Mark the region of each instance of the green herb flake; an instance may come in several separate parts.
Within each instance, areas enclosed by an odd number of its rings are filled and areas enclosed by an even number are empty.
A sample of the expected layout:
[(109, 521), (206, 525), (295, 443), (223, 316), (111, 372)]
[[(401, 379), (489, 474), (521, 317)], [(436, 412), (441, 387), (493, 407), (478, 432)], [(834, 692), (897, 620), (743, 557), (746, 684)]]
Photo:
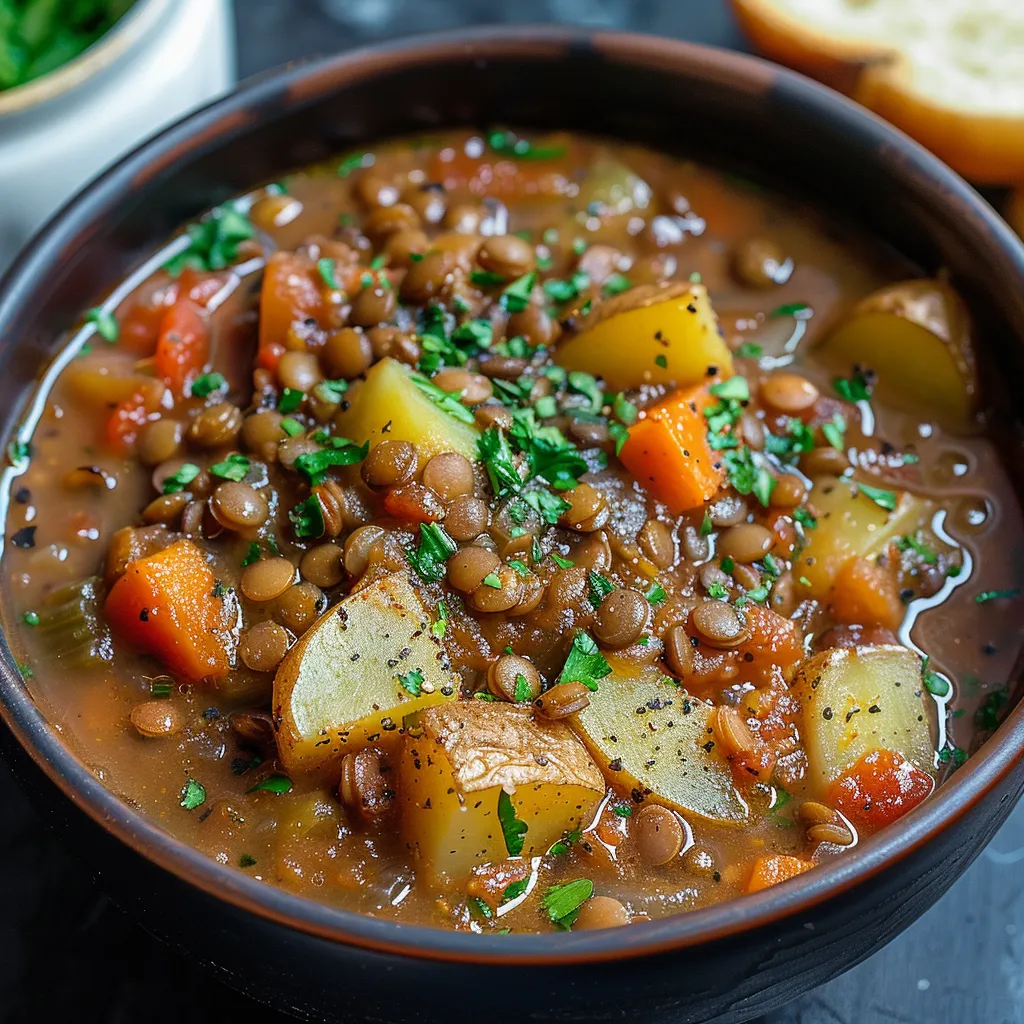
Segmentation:
[(289, 513), (289, 519), (293, 524), (296, 536), (300, 538), (316, 538), (322, 536), (326, 530), (322, 508), (316, 495), (312, 493), (308, 498), (294, 507)]
[(482, 579), (482, 584), (496, 590), (502, 590), (502, 585), (499, 577), (495, 572), (490, 572)]
[(703, 517), (699, 532), (701, 536), (707, 537), (712, 533), (714, 528), (712, 520), (708, 511), (705, 511)]
[(632, 282), (626, 277), (620, 273), (613, 273), (610, 277), (606, 279), (602, 286), (603, 293), (607, 296), (614, 296), (626, 291), (632, 287)]
[(115, 343), (119, 337), (119, 324), (113, 313), (97, 307), (88, 310), (85, 316), (87, 322), (94, 324), (97, 333), (108, 343)]
[(620, 818), (630, 818), (632, 815), (632, 807), (628, 804), (618, 804), (612, 808), (613, 813)]
[(510, 559), (507, 564), (519, 575), (525, 577), (530, 575), (530, 570), (526, 563), (519, 559)]
[(812, 309), (806, 302), (795, 302), (778, 306), (768, 314), (769, 318), (775, 318), (785, 316), (790, 316), (803, 319), (808, 317), (812, 313)]
[(201, 271), (215, 271), (225, 269), (237, 258), (240, 243), (255, 237), (255, 230), (247, 215), (235, 207), (231, 202), (213, 210), (205, 219), (186, 228), (188, 246), (163, 265), (171, 277), (178, 277), (184, 269), (189, 268)]
[(247, 794), (263, 791), (269, 792), (278, 795), (286, 794), (292, 790), (293, 786), (293, 782), (289, 777), (276, 773), (269, 776), (253, 786), (246, 790)]
[(254, 866), (257, 864), (256, 858), (247, 853), (240, 854), (239, 863), (239, 868), (246, 868)]
[(582, 829), (577, 828), (564, 835), (561, 839), (556, 841), (547, 851), (547, 855), (555, 856), (562, 855), (569, 853), (573, 845), (580, 841), (582, 837)]
[(301, 390), (285, 387), (278, 402), (278, 411), (284, 415), (297, 411), (305, 399), (305, 394)]
[(720, 582), (716, 581), (706, 588), (707, 595), (713, 599), (722, 600), (728, 600), (729, 594), (729, 590)]
[(226, 390), (228, 385), (224, 376), (218, 372), (210, 372), (197, 377), (191, 384), (190, 390), (191, 396), (204, 398), (215, 392)]
[(248, 474), (250, 467), (250, 461), (244, 456), (233, 451), (223, 461), (213, 464), (210, 468), (211, 474), (221, 478), (237, 482), (241, 481)]
[(549, 887), (541, 900), (541, 906), (547, 913), (552, 923), (561, 930), (570, 931), (578, 916), (580, 908), (594, 893), (594, 883), (588, 879), (578, 879), (566, 883)]
[(1003, 713), (1009, 702), (1009, 692), (1007, 687), (1003, 687), (990, 693), (975, 711), (974, 721), (978, 728), (987, 731), (994, 731), (1002, 721)]
[(460, 402), (458, 394), (446, 392), (422, 375), (414, 372), (409, 378), (413, 383), (435, 406), (455, 419), (470, 425), (475, 424), (473, 413)]
[(516, 675), (514, 692), (513, 696), (516, 703), (523, 703), (531, 700), (533, 696), (532, 690), (526, 678), (521, 672)]
[(520, 897), (528, 890), (530, 879), (529, 877), (510, 883), (505, 889), (501, 898), (501, 904), (503, 905), (512, 901)]
[(412, 567), (423, 582), (439, 582), (445, 574), (445, 563), (458, 549), (457, 544), (438, 523), (420, 523), (420, 542), (417, 548), (408, 552), (407, 557)]
[(558, 159), (564, 156), (568, 150), (563, 146), (537, 146), (511, 132), (502, 130), (496, 130), (487, 134), (487, 145), (496, 153), (514, 160), (538, 160), (542, 161)]
[(164, 479), (162, 490), (165, 495), (181, 492), (200, 474), (200, 468), (192, 463), (183, 463), (175, 473)]
[(499, 427), (491, 426), (477, 439), (478, 454), (488, 474), (492, 489), (497, 497), (513, 492), (518, 492), (522, 486), (522, 481), (515, 464), (512, 450), (504, 433)]
[(280, 421), (280, 425), (287, 435), (291, 437), (297, 436), (303, 433), (305, 429), (301, 423), (294, 419), (286, 417)]
[(40, 618), (37, 612), (29, 610), (24, 612), (22, 616), (22, 620), (25, 625), (29, 627), (34, 627), (39, 626)]
[(500, 286), (505, 283), (505, 279), (503, 275), (487, 270), (473, 270), (470, 275), (471, 282), (481, 288), (488, 288)]
[(870, 401), (874, 380), (874, 375), (860, 367), (855, 367), (853, 373), (850, 378), (838, 378), (833, 380), (832, 384), (835, 391), (842, 399), (849, 402)]
[(856, 486), (859, 491), (880, 507), (889, 511), (895, 511), (897, 504), (897, 496), (894, 492), (858, 482)]
[(345, 178), (355, 171), (372, 162), (372, 154), (366, 153), (350, 154), (342, 160), (337, 169), (338, 177)]
[(806, 529), (812, 529), (817, 527), (817, 518), (806, 508), (801, 506), (795, 509), (792, 515), (794, 521), (798, 523)]
[(396, 677), (402, 688), (413, 697), (417, 697), (421, 696), (423, 689), (424, 676), (422, 670), (418, 668), (404, 674), (397, 674)]
[(924, 563), (930, 565), (935, 565), (938, 561), (938, 555), (925, 544), (915, 535), (906, 535), (899, 538), (896, 543), (898, 550), (902, 552), (911, 551), (915, 552)]
[(831, 447), (839, 451), (843, 451), (845, 443), (846, 420), (841, 414), (835, 413), (831, 420), (823, 424), (821, 428), (824, 437)]
[(335, 291), (341, 291), (341, 286), (336, 275), (336, 259), (328, 257), (323, 257), (318, 259), (316, 264), (318, 273), (322, 281), (329, 288)]
[(711, 385), (709, 392), (719, 398), (741, 402), (745, 402), (750, 400), (749, 384), (745, 377), (737, 375), (726, 380)]
[(738, 348), (736, 352), (737, 356), (741, 358), (760, 359), (763, 354), (763, 347), (759, 344), (748, 342), (744, 342)]
[(952, 685), (948, 679), (930, 668), (930, 658), (926, 656), (922, 664), (922, 678), (925, 688), (933, 695), (942, 698), (948, 697), (952, 690)]
[(629, 429), (620, 422), (612, 421), (608, 425), (608, 429), (609, 435), (615, 444), (615, 455), (619, 456), (622, 450), (629, 438)]
[(501, 826), (508, 855), (512, 857), (520, 856), (525, 842), (525, 835), (529, 831), (527, 823), (517, 817), (515, 808), (508, 793), (503, 788), (498, 795), (497, 812), (499, 822)]
[(589, 598), (590, 602), (595, 609), (599, 607), (604, 597), (615, 589), (614, 584), (599, 574), (595, 571), (591, 570), (588, 575), (589, 589)]
[(657, 366), (663, 369), (667, 369), (668, 363), (667, 358), (664, 354), (660, 354), (655, 357), (654, 362)]
[(246, 567), (260, 560), (261, 554), (261, 548), (259, 542), (253, 540), (249, 545), (246, 554), (241, 563), (242, 567)]
[(993, 590), (984, 591), (976, 595), (974, 600), (978, 604), (984, 604), (994, 600), (1011, 599), (1018, 597), (1020, 593), (1020, 588), (1011, 588), (1013, 589)]
[(532, 291), (536, 281), (536, 272), (530, 271), (511, 283), (501, 294), (501, 304), (510, 314), (524, 311), (529, 304)]
[(488, 920), (493, 919), (493, 912), (488, 904), (481, 898), (476, 896), (472, 896), (467, 899), (467, 905), (472, 916), (479, 919)]
[(345, 438), (331, 438), (329, 446), (318, 451), (304, 453), (296, 458), (293, 465), (307, 480), (311, 487), (322, 483), (326, 477), (328, 468), (353, 465), (365, 459), (369, 451), (369, 441), (359, 445)]
[(578, 631), (575, 636), (563, 669), (558, 679), (558, 683), (573, 682), (581, 682), (592, 692), (598, 689), (598, 680), (610, 674), (612, 670), (609, 664), (593, 639), (585, 631)]
[(180, 795), (179, 801), (181, 806), (185, 809), (191, 811), (196, 809), (206, 802), (207, 794), (205, 788), (198, 782), (192, 778), (189, 778), (182, 789)]
[(549, 555), (550, 559), (561, 569), (566, 569), (574, 567), (574, 561), (563, 557), (555, 551), (551, 551)]
[(651, 605), (656, 605), (664, 602), (667, 598), (667, 594), (663, 586), (655, 580), (646, 592), (645, 596)]

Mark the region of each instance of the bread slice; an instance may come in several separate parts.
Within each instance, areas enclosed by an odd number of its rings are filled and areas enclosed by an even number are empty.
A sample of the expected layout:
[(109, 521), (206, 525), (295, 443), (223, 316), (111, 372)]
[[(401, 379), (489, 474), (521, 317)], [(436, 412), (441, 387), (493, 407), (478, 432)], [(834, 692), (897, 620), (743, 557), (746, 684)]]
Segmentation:
[(760, 52), (840, 89), (907, 132), (964, 175), (985, 185), (1024, 182), (1024, 0), (731, 0), (737, 18)]

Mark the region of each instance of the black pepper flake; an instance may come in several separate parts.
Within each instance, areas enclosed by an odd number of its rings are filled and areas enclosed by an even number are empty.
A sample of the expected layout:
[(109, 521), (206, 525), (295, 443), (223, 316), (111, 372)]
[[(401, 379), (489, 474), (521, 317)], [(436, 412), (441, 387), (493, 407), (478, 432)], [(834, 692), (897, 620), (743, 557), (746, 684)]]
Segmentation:
[(834, 714), (832, 707), (827, 707), (823, 709), (822, 715), (825, 720), (829, 721), (833, 718)]
[(608, 766), (608, 770), (612, 772), (620, 772), (622, 769), (622, 763), (621, 759), (617, 758), (609, 762)]
[(868, 712), (871, 714), (881, 713), (881, 708), (877, 705), (873, 705), (868, 708)]
[(901, 601), (905, 604), (909, 603), (914, 598), (914, 591), (910, 588), (905, 588), (900, 590), (899, 596)]
[(390, 420), (385, 423), (385, 424), (381, 429), (381, 433), (384, 434), (390, 433), (392, 426), (392, 421)]
[(35, 547), (35, 537), (37, 526), (26, 526), (14, 533), (10, 538), (12, 543), (17, 547), (23, 549), (30, 549)]
[(359, 661), (360, 655), (357, 651), (350, 656), (350, 661), (354, 662)]
[(715, 883), (719, 883), (721, 880), (721, 875), (719, 871), (715, 870), (712, 875), (712, 878)]
[(219, 708), (211, 706), (206, 708), (202, 713), (203, 719), (208, 721), (218, 719), (221, 714)]
[(982, 651), (985, 655), (990, 656), (997, 654), (997, 646), (991, 643), (987, 643), (982, 646)]
[(748, 651), (744, 653), (744, 661), (748, 663), (754, 661), (754, 655)]
[(688, 303), (686, 307), (687, 311), (691, 313), (697, 313), (697, 307), (692, 303)]
[(848, 723), (851, 721), (853, 716), (861, 711), (860, 707), (855, 707), (848, 711), (845, 717), (845, 722)]
[(149, 609), (144, 607), (140, 611), (139, 616), (139, 620), (143, 622), (149, 622)]
[(704, 750), (709, 753), (713, 750), (715, 745), (714, 741), (710, 740), (702, 746)]
[(26, 504), (30, 502), (32, 497), (29, 488), (25, 487), (21, 487), (15, 492), (14, 497), (15, 501), (20, 504)]

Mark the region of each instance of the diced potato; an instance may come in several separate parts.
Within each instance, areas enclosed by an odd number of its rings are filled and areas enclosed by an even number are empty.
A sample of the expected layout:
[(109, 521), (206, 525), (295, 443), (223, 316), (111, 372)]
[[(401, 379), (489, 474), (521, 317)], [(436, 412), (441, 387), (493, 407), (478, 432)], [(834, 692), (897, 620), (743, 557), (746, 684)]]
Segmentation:
[[(280, 757), (287, 770), (309, 771), (371, 742), (385, 744), (400, 734), (403, 715), (457, 696), (458, 680), (449, 667), (439, 640), (429, 632), (430, 616), (404, 574), (392, 574), (379, 579), (333, 606), (305, 633), (279, 666), (274, 682), (273, 703)], [(422, 674), (422, 681), (410, 677), (410, 673)]]
[(650, 186), (627, 165), (608, 157), (600, 157), (592, 164), (579, 188), (577, 203), (588, 211), (589, 215), (604, 218), (633, 214), (648, 207), (652, 194)]
[(507, 792), (516, 818), (527, 826), (520, 855), (527, 857), (544, 853), (565, 832), (587, 824), (593, 810), (606, 791), (605, 780), (584, 747), (565, 724), (534, 717), (529, 709), (480, 701), (461, 701), (427, 709), (410, 721), (396, 786), (403, 813), (403, 833), (407, 846), (418, 858), (417, 874), (463, 880), (474, 866), (505, 858), (510, 854), (499, 813), (499, 798)]
[(153, 378), (131, 373), (108, 372), (105, 368), (78, 367), (73, 365), (66, 370), (65, 379), (70, 393), (84, 405), (92, 409), (109, 411), (111, 405), (124, 401), (153, 384)]
[(349, 408), (338, 415), (335, 422), (339, 433), (361, 444), (369, 441), (372, 447), (382, 440), (407, 441), (416, 445), (423, 461), (442, 452), (457, 452), (472, 460), (477, 458), (476, 441), (480, 434), (475, 426), (457, 419), (434, 404), (413, 382), (407, 369), (391, 358), (384, 358), (370, 369), (363, 384), (355, 391)]
[(715, 375), (728, 378), (733, 372), (732, 356), (722, 337), (706, 290), (703, 285), (678, 283), (668, 287), (640, 286), (600, 303), (582, 332), (559, 344), (555, 353), (555, 360), (566, 369), (583, 371), (603, 378), (611, 391), (635, 388), (645, 384), (673, 384), (680, 387), (698, 384)]
[(917, 768), (934, 775), (934, 745), (931, 704), (923, 685), (921, 660), (913, 651), (899, 646), (883, 645), (831, 649), (802, 662), (791, 685), (791, 693), (800, 703), (803, 715), (803, 736), (808, 759), (807, 784), (811, 792), (824, 799), (830, 784), (873, 750), (883, 749), (898, 753)]
[(877, 394), (881, 401), (914, 413), (934, 417), (952, 429), (966, 430), (970, 425), (977, 386), (969, 317), (964, 304), (955, 291), (943, 281), (929, 279), (908, 281), (890, 285), (866, 297), (854, 310), (851, 316), (824, 340), (819, 351), (844, 375), (855, 363), (870, 368), (878, 375)]
[(794, 567), (793, 574), (796, 578), (804, 577), (810, 584), (808, 595), (821, 600), (827, 599), (839, 573), (852, 558), (870, 558), (879, 555), (893, 539), (913, 532), (925, 522), (930, 513), (930, 504), (925, 500), (906, 492), (898, 492), (896, 510), (889, 512), (858, 489), (854, 482), (825, 475), (815, 479), (810, 501), (817, 513), (818, 525), (808, 531), (808, 543)]
[(715, 752), (710, 719), (712, 706), (685, 693), (653, 667), (636, 676), (619, 667), (601, 681), (598, 691), (590, 695), (590, 705), (575, 716), (574, 726), (613, 785), (679, 811), (719, 821), (736, 822), (744, 820), (748, 811), (734, 788), (732, 773), (726, 761)]

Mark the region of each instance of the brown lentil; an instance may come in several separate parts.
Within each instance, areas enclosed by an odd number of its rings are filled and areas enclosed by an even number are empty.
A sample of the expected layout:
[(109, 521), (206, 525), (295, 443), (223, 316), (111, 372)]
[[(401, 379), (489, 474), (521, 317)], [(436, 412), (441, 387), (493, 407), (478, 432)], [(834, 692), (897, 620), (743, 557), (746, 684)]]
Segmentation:
[(449, 585), (464, 593), (469, 593), (477, 589), (488, 574), (496, 572), (500, 563), (498, 556), (492, 551), (476, 545), (470, 545), (461, 549), (448, 559), (446, 572)]
[(326, 605), (324, 596), (318, 587), (309, 582), (301, 582), (291, 586), (277, 597), (273, 611), (275, 621), (289, 630), (296, 636), (300, 636), (312, 625)]
[(774, 508), (795, 508), (803, 502), (807, 495), (807, 490), (801, 478), (794, 473), (782, 473), (776, 479), (776, 485), (773, 489), (770, 496), (770, 505)]
[(689, 873), (700, 876), (712, 876), (716, 870), (714, 854), (708, 849), (699, 845), (692, 845), (683, 855), (683, 865)]
[(635, 591), (624, 588), (617, 588), (604, 596), (597, 611), (592, 628), (593, 635), (602, 646), (612, 649), (626, 648), (636, 642), (644, 632), (650, 612), (650, 605), (644, 597)]
[(643, 553), (660, 569), (670, 568), (676, 560), (676, 545), (672, 530), (663, 522), (653, 519), (648, 519), (637, 536), (637, 543)]
[(576, 713), (587, 707), (590, 702), (590, 691), (583, 682), (573, 681), (554, 685), (537, 699), (534, 703), (541, 714), (550, 719), (560, 719)]
[(597, 930), (623, 926), (630, 924), (630, 917), (626, 907), (619, 901), (609, 896), (593, 896), (580, 907), (573, 926), (573, 930)]
[(486, 501), (467, 495), (454, 498), (448, 505), (445, 518), (445, 529), (454, 540), (464, 542), (473, 540), (485, 531), (489, 524), (489, 509)]
[(415, 446), (405, 441), (381, 441), (372, 448), (361, 464), (360, 471), (362, 478), (367, 485), (375, 489), (391, 488), (409, 481), (416, 475), (418, 467), (418, 455)]
[(245, 448), (267, 461), (277, 457), (277, 444), (289, 436), (281, 426), (283, 416), (275, 410), (263, 410), (244, 418), (241, 425), (241, 439)]
[(239, 641), (239, 655), (244, 664), (254, 671), (267, 672), (274, 671), (287, 652), (290, 640), (288, 632), (283, 626), (271, 621), (264, 621), (256, 624), (242, 634)]
[(422, 260), (412, 263), (400, 285), (400, 295), (403, 300), (410, 303), (422, 305), (438, 295), (451, 279), (455, 264), (455, 259), (453, 254), (436, 250), (427, 251)]
[(323, 379), (318, 360), (316, 355), (307, 352), (289, 351), (282, 354), (277, 369), (278, 379), (283, 386), (302, 392), (308, 392)]
[(134, 706), (129, 715), (130, 721), (138, 733), (147, 738), (156, 738), (172, 735), (180, 731), (182, 724), (181, 715), (175, 704), (168, 700), (157, 699), (143, 702)]
[(526, 241), (514, 235), (498, 235), (485, 239), (477, 254), (477, 259), (481, 267), (508, 280), (515, 279), (529, 272), (535, 266), (535, 254), (533, 246)]
[(799, 416), (809, 413), (821, 395), (815, 385), (802, 376), (793, 373), (779, 372), (765, 378), (760, 387), (760, 398), (769, 407), (779, 413), (792, 416)]
[(360, 330), (350, 327), (345, 327), (331, 333), (327, 338), (320, 356), (321, 361), (327, 374), (332, 378), (351, 379), (365, 372), (373, 362), (373, 350), (367, 335)]
[(443, 500), (450, 501), (457, 497), (472, 494), (474, 487), (474, 473), (472, 464), (463, 456), (455, 452), (445, 452), (435, 456), (428, 461), (423, 471), (423, 484), (438, 494)]
[(273, 557), (259, 560), (245, 567), (242, 572), (239, 585), (243, 596), (252, 601), (260, 603), (273, 600), (282, 594), (295, 580), (295, 568), (288, 559), (281, 557)]
[(683, 624), (674, 624), (667, 629), (664, 635), (665, 661), (673, 675), (682, 679), (693, 672), (694, 664), (694, 650), (690, 637)]
[(300, 564), (300, 572), (306, 580), (323, 589), (329, 589), (339, 584), (344, 577), (343, 559), (343, 550), (341, 546), (331, 543), (324, 543), (310, 549), (302, 557)]
[(347, 755), (342, 759), (338, 795), (344, 806), (364, 820), (369, 820), (381, 814), (391, 805), (394, 795), (391, 787), (393, 783), (386, 769), (383, 752), (374, 748), (365, 748)]
[(739, 243), (734, 249), (732, 255), (732, 267), (733, 273), (739, 283), (751, 288), (763, 289), (784, 283), (790, 277), (791, 267), (780, 247), (773, 242), (762, 238), (752, 238)]
[(159, 496), (149, 503), (143, 511), (142, 516), (143, 523), (151, 524), (161, 523), (171, 525), (179, 519), (189, 499), (185, 492), (177, 492), (172, 494)]
[(749, 634), (749, 628), (745, 618), (739, 610), (725, 601), (717, 600), (707, 600), (697, 604), (692, 613), (692, 624), (702, 640), (716, 647), (723, 648), (732, 648), (742, 643)]
[(137, 448), (138, 459), (145, 465), (154, 466), (172, 459), (182, 454), (184, 433), (184, 425), (180, 421), (168, 418), (161, 418), (146, 425), (140, 433)]
[(365, 219), (363, 226), (364, 233), (377, 247), (381, 246), (389, 236), (399, 231), (421, 227), (420, 217), (414, 209), (407, 204), (398, 202), (387, 206), (379, 206), (370, 212)]
[(464, 405), (477, 405), (493, 397), (493, 387), (490, 380), (485, 376), (459, 368), (444, 368), (434, 375), (432, 382), (444, 391), (457, 395)]
[(225, 528), (235, 530), (255, 529), (262, 525), (270, 515), (266, 499), (252, 487), (245, 483), (229, 481), (219, 485), (215, 490), (210, 500), (210, 507), (216, 521)]
[[(527, 659), (514, 654), (503, 654), (488, 667), (487, 678), (488, 689), (496, 696), (510, 702), (533, 701), (539, 695), (541, 688), (541, 677), (534, 665)], [(525, 695), (517, 696), (517, 691), (526, 690)]]
[(839, 823), (823, 823), (813, 825), (807, 829), (806, 835), (808, 840), (813, 843), (831, 843), (841, 847), (850, 846), (855, 839), (849, 828)]
[(191, 423), (188, 430), (188, 441), (199, 448), (219, 448), (233, 444), (238, 436), (243, 422), (242, 412), (233, 404), (222, 402), (203, 409)]
[(750, 564), (759, 560), (774, 548), (776, 538), (773, 532), (758, 524), (752, 523), (742, 523), (728, 529), (720, 536), (717, 549), (719, 556), (732, 558), (736, 562)]
[(380, 544), (387, 532), (381, 527), (376, 525), (367, 525), (356, 528), (349, 536), (345, 542), (343, 552), (343, 563), (347, 572), (354, 577), (362, 576), (369, 564), (371, 549)]
[(349, 317), (350, 322), (356, 326), (371, 327), (389, 320), (393, 316), (397, 301), (393, 287), (384, 287), (376, 282), (363, 287), (354, 297)]
[(630, 833), (633, 837), (641, 860), (653, 866), (665, 865), (679, 855), (685, 839), (685, 832), (677, 816), (667, 808), (656, 804), (645, 803), (639, 810), (635, 811), (630, 822)]
[(581, 483), (576, 487), (559, 495), (570, 505), (560, 516), (560, 522), (569, 528), (581, 532), (591, 532), (602, 527), (607, 522), (609, 515), (606, 498), (601, 492), (588, 483)]
[[(258, 746), (268, 745), (274, 742), (275, 734), (272, 717), (268, 712), (251, 710), (235, 710), (228, 717), (228, 724), (232, 730), (243, 742)], [(273, 623), (261, 623), (255, 628), (270, 626), (276, 631), (282, 629)], [(287, 644), (287, 635), (284, 640)]]

